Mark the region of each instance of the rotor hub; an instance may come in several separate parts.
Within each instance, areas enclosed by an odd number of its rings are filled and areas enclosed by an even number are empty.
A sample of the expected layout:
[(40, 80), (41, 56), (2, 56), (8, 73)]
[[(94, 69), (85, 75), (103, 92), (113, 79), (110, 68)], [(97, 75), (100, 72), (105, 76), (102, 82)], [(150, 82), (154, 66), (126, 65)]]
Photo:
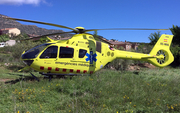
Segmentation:
[(77, 33), (84, 33), (85, 32), (85, 28), (83, 27), (76, 27), (75, 30), (76, 28), (79, 32)]

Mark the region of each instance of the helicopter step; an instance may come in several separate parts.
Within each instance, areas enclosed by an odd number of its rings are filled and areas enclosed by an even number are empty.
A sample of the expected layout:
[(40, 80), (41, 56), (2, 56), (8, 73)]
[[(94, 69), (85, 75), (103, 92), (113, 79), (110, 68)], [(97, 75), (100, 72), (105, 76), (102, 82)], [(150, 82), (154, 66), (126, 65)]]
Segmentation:
[(66, 74), (54, 73), (47, 73), (39, 72), (39, 74), (46, 76), (44, 77), (56, 75), (57, 76), (65, 76), (63, 75), (75, 76), (79, 74), (72, 74), (74, 73), (70, 74)]

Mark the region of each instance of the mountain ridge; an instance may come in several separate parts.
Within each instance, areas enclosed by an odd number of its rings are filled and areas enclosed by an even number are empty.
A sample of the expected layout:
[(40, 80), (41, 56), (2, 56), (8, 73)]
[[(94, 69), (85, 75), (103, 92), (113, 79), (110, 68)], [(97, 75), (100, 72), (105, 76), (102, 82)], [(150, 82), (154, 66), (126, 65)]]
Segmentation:
[[(0, 29), (11, 28), (18, 28), (21, 32), (22, 33), (29, 34), (40, 35), (44, 35), (54, 33), (58, 33), (56, 32), (60, 33), (65, 31), (62, 30), (48, 29), (38, 27), (35, 25), (25, 25), (18, 22), (14, 20), (6, 19), (3, 17), (8, 17), (8, 16), (0, 14)], [(65, 33), (67, 34), (62, 34), (59, 36), (64, 37), (71, 37), (72, 35), (73, 34), (69, 34)]]

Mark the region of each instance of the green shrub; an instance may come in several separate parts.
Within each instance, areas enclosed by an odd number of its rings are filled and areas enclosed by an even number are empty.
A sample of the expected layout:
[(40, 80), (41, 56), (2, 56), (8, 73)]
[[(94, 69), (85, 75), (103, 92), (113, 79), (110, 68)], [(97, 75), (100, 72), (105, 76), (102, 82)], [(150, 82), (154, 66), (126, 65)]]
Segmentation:
[(138, 46), (138, 51), (136, 52), (142, 53), (149, 54), (151, 51), (153, 47), (153, 45), (149, 45), (148, 43), (143, 43)]
[(115, 59), (115, 60), (108, 64), (106, 67), (107, 68), (118, 70), (123, 71), (127, 70), (129, 65), (130, 65), (134, 62), (132, 60), (120, 59)]
[(174, 57), (174, 62), (170, 65), (175, 66), (179, 66), (180, 64), (180, 47), (177, 45), (173, 46), (172, 45), (170, 49)]
[(8, 41), (10, 37), (8, 36), (10, 35), (4, 34), (2, 35), (0, 35), (0, 42), (4, 42)]
[(12, 62), (13, 58), (10, 54), (0, 54), (0, 62), (3, 63), (7, 63)]

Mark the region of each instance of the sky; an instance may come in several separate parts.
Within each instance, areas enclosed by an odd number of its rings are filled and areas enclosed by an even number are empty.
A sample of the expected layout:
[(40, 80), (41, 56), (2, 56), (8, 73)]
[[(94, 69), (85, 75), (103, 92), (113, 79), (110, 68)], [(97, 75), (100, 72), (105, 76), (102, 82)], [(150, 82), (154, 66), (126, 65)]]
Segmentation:
[[(73, 28), (80, 26), (84, 27), (86, 29), (94, 29), (115, 28), (141, 28), (164, 29), (168, 29), (175, 25), (180, 26), (180, 17), (179, 13), (180, 9), (180, 0), (0, 0), (0, 14), (2, 14), (14, 18), (26, 19), (51, 23), (62, 25)], [(103, 31), (98, 31), (98, 35), (100, 35), (107, 39), (114, 39), (120, 41), (141, 42), (145, 42), (147, 43), (151, 41), (148, 38), (151, 33), (157, 32), (157, 30), (146, 31), (144, 30), (105, 30)], [(50, 29), (59, 29), (65, 31), (69, 31), (71, 30), (50, 26), (37, 24), (33, 23), (21, 22), (20, 23), (28, 25), (36, 25), (43, 28)], [(171, 34), (170, 30), (165, 31), (161, 31), (160, 34)], [(95, 32), (91, 32), (92, 34)]]

